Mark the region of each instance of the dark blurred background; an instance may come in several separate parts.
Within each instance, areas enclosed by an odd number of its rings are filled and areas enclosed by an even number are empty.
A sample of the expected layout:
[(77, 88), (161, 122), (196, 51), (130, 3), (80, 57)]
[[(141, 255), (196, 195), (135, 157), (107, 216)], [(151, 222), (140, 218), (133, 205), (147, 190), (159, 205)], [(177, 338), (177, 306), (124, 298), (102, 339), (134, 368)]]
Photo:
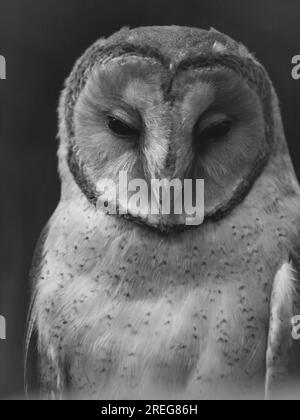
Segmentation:
[(0, 0), (0, 53), (7, 59), (7, 81), (0, 80), (0, 290), (0, 314), (7, 318), (7, 341), (0, 341), (0, 398), (23, 395), (23, 339), (30, 292), (28, 276), (33, 250), (41, 230), (57, 204), (59, 197), (59, 184), (56, 167), (57, 100), (64, 81), (78, 56), (98, 37), (108, 35), (123, 26), (162, 25), (174, 24), (207, 28), (212, 26), (245, 43), (266, 66), (277, 88), (282, 105), (285, 126), (291, 152), (298, 175), (300, 175), (300, 142), (298, 138), (300, 127), (300, 83), (291, 78), (291, 58), (300, 53), (300, 0), (108, 0)]

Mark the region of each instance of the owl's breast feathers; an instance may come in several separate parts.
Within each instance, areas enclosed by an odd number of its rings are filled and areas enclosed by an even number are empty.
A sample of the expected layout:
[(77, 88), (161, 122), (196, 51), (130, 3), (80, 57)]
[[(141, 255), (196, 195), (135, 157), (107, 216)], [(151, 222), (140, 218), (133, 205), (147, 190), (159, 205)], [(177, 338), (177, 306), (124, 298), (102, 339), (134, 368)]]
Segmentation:
[[(104, 398), (135, 397), (204, 398), (253, 395), (255, 397), (263, 395), (269, 332), (270, 304), (274, 278), (281, 265), (298, 251), (292, 218), (297, 200), (286, 197), (284, 204), (273, 196), (264, 203), (264, 210), (254, 206), (249, 198), (224, 221), (205, 225), (196, 230), (171, 236), (163, 236), (99, 214), (87, 204), (85, 198), (79, 197), (76, 203), (61, 203), (51, 221), (44, 247), (42, 265), (37, 277), (37, 291), (35, 310), (44, 370), (43, 381), (54, 396), (58, 385), (65, 384), (64, 392), (87, 397)], [(285, 214), (286, 208), (291, 208), (291, 215)], [(53, 379), (48, 372), (56, 372)]]

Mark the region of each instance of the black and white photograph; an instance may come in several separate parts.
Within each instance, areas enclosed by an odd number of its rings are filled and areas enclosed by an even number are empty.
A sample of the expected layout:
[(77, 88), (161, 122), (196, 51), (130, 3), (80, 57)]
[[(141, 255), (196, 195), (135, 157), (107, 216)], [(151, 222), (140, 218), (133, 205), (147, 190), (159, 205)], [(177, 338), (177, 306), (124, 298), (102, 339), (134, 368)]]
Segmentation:
[(296, 0), (65, 0), (0, 0), (0, 400), (97, 401), (90, 412), (98, 415), (136, 418), (148, 415), (201, 416), (201, 401), (234, 400), (300, 400), (300, 2)]

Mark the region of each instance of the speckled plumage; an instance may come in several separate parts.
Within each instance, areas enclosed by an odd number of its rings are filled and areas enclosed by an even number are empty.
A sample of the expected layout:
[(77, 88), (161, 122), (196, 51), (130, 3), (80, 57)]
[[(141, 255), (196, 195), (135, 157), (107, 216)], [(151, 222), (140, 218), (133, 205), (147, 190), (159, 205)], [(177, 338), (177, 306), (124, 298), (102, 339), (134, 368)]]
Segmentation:
[[(62, 186), (61, 200), (50, 221), (39, 251), (38, 269), (34, 271), (35, 294), (30, 331), (35, 328), (38, 333), (42, 389), (46, 397), (64, 398), (131, 399), (159, 399), (262, 398), (289, 381), (290, 373), (296, 374), (300, 356), (298, 342), (287, 342), (290, 315), (295, 314), (299, 305), (297, 273), (292, 297), (283, 301), (283, 311), (273, 287), (276, 274), (292, 260), (295, 268), (299, 267), (299, 216), (300, 190), (292, 166), (284, 136), (276, 94), (264, 70), (244, 47), (214, 30), (206, 32), (195, 29), (171, 27), (157, 28), (124, 29), (107, 40), (100, 40), (79, 60), (66, 84), (60, 107), (60, 135), (59, 164)], [(108, 168), (109, 161), (108, 142), (101, 152), (106, 158), (103, 166), (95, 152), (98, 146), (97, 123), (93, 112), (86, 113), (85, 104), (89, 104), (88, 82), (99, 77), (94, 71), (120, 56), (132, 63), (152, 88), (150, 93), (139, 90), (142, 97), (155, 101), (155, 107), (149, 105), (153, 137), (166, 153), (163, 159), (148, 146), (147, 151), (155, 157), (147, 160), (148, 173), (162, 176), (173, 168), (173, 172), (183, 176), (190, 151), (180, 139), (188, 139), (187, 128), (179, 121), (181, 117), (189, 121), (192, 106), (186, 99), (186, 105), (180, 108), (188, 95), (184, 89), (195, 82), (196, 78), (225, 77), (217, 86), (221, 89), (229, 89), (227, 79), (237, 77), (235, 83), (248, 95), (247, 112), (254, 116), (244, 134), (246, 140), (250, 130), (263, 138), (239, 153), (239, 158), (230, 162), (235, 178), (224, 163), (224, 176), (219, 173), (222, 163), (201, 162), (208, 185), (206, 216), (204, 224), (196, 228), (177, 230), (159, 228), (166, 221), (140, 223), (102, 214), (95, 205), (97, 198), (94, 180), (102, 173), (114, 173), (119, 166)], [(168, 77), (160, 70), (164, 64), (173, 75)], [(134, 173), (140, 173), (134, 162), (131, 167)], [(245, 96), (232, 97), (239, 104)], [(284, 337), (285, 345), (278, 344), (278, 337)], [(205, 71), (193, 75), (204, 64)], [(195, 85), (197, 90), (202, 94), (202, 85)], [(249, 158), (249, 167), (246, 162), (246, 151)], [(172, 119), (175, 114), (178, 127)], [(238, 142), (231, 146), (239, 148)]]

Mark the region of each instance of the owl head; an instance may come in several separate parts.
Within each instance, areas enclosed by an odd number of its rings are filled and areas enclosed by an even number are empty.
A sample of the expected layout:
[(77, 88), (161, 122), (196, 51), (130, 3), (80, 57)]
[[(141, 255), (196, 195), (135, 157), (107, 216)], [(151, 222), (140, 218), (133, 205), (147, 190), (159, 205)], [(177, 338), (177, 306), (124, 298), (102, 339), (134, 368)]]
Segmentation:
[[(95, 208), (101, 196), (98, 185), (101, 179), (110, 179), (118, 185), (120, 172), (126, 171), (129, 180), (142, 179), (149, 185), (153, 179), (182, 180), (204, 179), (204, 221), (223, 218), (243, 201), (271, 158), (286, 147), (277, 106), (277, 99), (267, 73), (245, 47), (213, 29), (208, 31), (173, 26), (124, 29), (107, 39), (101, 39), (91, 46), (77, 62), (66, 84), (60, 103), (60, 171), (62, 179), (62, 197), (74, 197), (80, 191)], [(187, 228), (186, 214), (151, 214), (150, 210), (140, 214), (132, 213), (129, 206), (126, 216), (120, 211), (113, 217), (126, 218), (160, 231), (168, 231)], [(122, 203), (119, 199), (118, 209), (122, 208)]]

